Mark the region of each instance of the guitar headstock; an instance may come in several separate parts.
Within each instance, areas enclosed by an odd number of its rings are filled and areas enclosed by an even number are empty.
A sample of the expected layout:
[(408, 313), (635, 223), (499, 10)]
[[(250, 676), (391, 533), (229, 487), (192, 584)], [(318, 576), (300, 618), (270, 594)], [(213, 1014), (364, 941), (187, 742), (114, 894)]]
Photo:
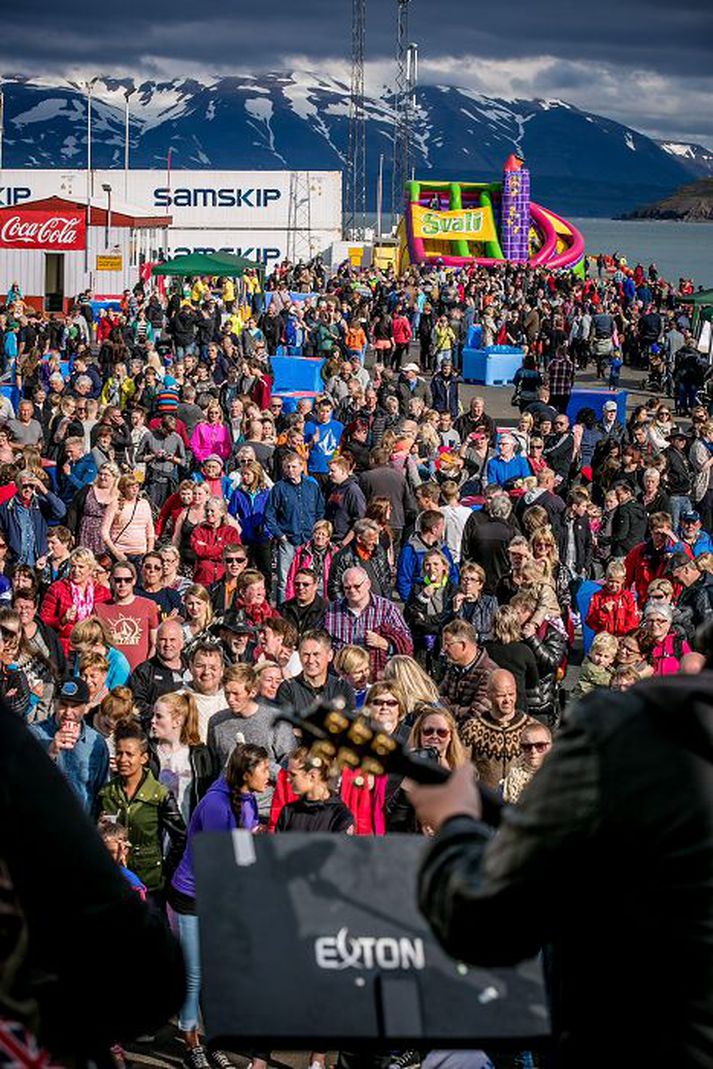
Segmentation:
[(441, 783), (447, 778), (448, 772), (436, 762), (405, 750), (399, 741), (364, 714), (348, 711), (341, 699), (330, 701), (318, 701), (302, 713), (295, 711), (281, 712), (277, 719), (289, 723), (300, 732), (304, 746), (308, 746), (312, 757), (337, 766), (341, 770), (346, 768), (369, 775), (395, 773), (408, 776), (418, 782)]

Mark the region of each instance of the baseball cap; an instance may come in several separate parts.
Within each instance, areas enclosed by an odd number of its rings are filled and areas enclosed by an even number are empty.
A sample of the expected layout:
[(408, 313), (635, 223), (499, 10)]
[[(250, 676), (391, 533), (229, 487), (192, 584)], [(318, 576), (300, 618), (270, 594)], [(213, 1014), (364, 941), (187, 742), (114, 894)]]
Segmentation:
[(699, 522), (701, 518), (699, 513), (694, 510), (684, 511), (680, 517), (681, 523), (695, 523)]
[(59, 699), (68, 704), (74, 704), (79, 705), (88, 703), (90, 699), (90, 693), (87, 683), (79, 677), (71, 677), (64, 680), (61, 686), (58, 697)]
[(668, 563), (667, 572), (672, 573), (678, 569), (686, 566), (692, 563), (691, 558), (685, 553), (681, 551), (678, 551), (672, 554)]
[(616, 402), (609, 400), (604, 403), (603, 408), (604, 411), (618, 411), (618, 406)]
[(671, 430), (669, 435), (670, 439), (680, 438), (687, 439), (688, 435), (687, 431), (682, 427), (674, 425)]
[(419, 365), (413, 362), (410, 362), (402, 366), (402, 371), (411, 371), (416, 372), (420, 371)]

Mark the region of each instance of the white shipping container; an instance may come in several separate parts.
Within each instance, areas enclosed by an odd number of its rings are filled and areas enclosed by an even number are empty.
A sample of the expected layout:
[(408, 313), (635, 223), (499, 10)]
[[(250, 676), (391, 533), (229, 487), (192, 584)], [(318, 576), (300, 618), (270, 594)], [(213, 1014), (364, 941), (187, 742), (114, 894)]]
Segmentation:
[(302, 231), (275, 230), (185, 229), (171, 227), (166, 233), (167, 248), (166, 255), (171, 256), (198, 253), (226, 252), (260, 262), (269, 270), (285, 258), (304, 260), (325, 252), (342, 235), (338, 229)]
[[(342, 230), (342, 174), (337, 171), (172, 171), (169, 179), (165, 170), (129, 170), (127, 184), (123, 170), (98, 170), (93, 173), (92, 201), (104, 207), (107, 195), (102, 189), (103, 184), (111, 184), (113, 196), (152, 214), (170, 214), (176, 227), (260, 229), (287, 229)], [(52, 170), (3, 170), (0, 191), (0, 208), (51, 196), (87, 197), (87, 171), (57, 168)]]

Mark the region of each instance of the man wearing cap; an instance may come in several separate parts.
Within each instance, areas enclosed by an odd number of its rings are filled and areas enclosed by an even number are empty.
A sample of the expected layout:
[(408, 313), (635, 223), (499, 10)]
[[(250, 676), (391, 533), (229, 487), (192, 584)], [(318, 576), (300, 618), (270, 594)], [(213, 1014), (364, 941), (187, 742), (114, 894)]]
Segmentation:
[(16, 478), (18, 489), (16, 495), (0, 505), (0, 528), (7, 541), (10, 558), (13, 563), (25, 564), (34, 567), (38, 560), (48, 554), (48, 520), (58, 522), (64, 518), (66, 509), (60, 498), (46, 488), (41, 480), (30, 469), (25, 469)]
[(695, 558), (704, 553), (713, 552), (713, 540), (710, 535), (703, 527), (700, 514), (695, 509), (682, 513), (679, 530), (679, 535), (683, 543), (690, 547)]
[(99, 792), (107, 782), (109, 771), (109, 753), (104, 737), (84, 722), (89, 706), (89, 689), (86, 682), (78, 676), (64, 680), (55, 701), (53, 716), (44, 721), (30, 725), (31, 730), (72, 786), (86, 810), (92, 811)]
[(682, 513), (694, 511), (690, 496), (692, 489), (694, 472), (687, 455), (689, 440), (688, 435), (682, 427), (674, 426), (671, 430), (669, 439), (671, 444), (662, 452), (667, 462), (667, 480), (673, 529), (677, 530)]
[[(604, 403), (602, 411), (602, 419), (597, 423), (597, 428), (602, 434), (602, 442), (613, 440), (620, 443), (624, 440), (626, 427), (618, 420), (618, 407), (616, 401), (610, 400)], [(598, 443), (597, 448), (601, 448)]]
[(713, 617), (713, 576), (701, 570), (697, 562), (680, 551), (672, 555), (669, 564), (669, 573), (673, 579), (683, 587), (677, 606), (687, 623), (689, 633), (693, 634), (700, 625)]
[(421, 397), (428, 406), (430, 398), (428, 386), (419, 376), (419, 366), (411, 361), (402, 367), (396, 386), (399, 403), (399, 410), (402, 417), (407, 416), (410, 400), (415, 396)]

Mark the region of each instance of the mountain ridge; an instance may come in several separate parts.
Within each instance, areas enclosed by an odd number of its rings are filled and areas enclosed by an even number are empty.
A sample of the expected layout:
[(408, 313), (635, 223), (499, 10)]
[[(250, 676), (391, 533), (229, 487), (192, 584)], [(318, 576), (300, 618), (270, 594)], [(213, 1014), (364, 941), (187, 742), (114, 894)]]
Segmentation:
[[(492, 97), (453, 85), (419, 86), (411, 129), (415, 177), (449, 180), (495, 180), (501, 175), (503, 162), (512, 151), (524, 152), (532, 174), (533, 198), (563, 214), (616, 216), (665, 198), (684, 183), (708, 173), (708, 149), (675, 142), (658, 143), (635, 130), (560, 100)], [(96, 168), (123, 167), (125, 90), (130, 90), (131, 167), (165, 168), (170, 146), (172, 168), (226, 170), (283, 169), (343, 169), (348, 141), (349, 87), (336, 77), (307, 71), (275, 71), (258, 74), (204, 79), (142, 80), (99, 77), (93, 91), (92, 162)], [(0, 82), (5, 98), (4, 167), (83, 168), (86, 160), (86, 92), (80, 82), (4, 74)], [(365, 98), (367, 142), (367, 192), (369, 209), (375, 206), (379, 156), (384, 154), (386, 200), (389, 204), (393, 104), (386, 93)]]

